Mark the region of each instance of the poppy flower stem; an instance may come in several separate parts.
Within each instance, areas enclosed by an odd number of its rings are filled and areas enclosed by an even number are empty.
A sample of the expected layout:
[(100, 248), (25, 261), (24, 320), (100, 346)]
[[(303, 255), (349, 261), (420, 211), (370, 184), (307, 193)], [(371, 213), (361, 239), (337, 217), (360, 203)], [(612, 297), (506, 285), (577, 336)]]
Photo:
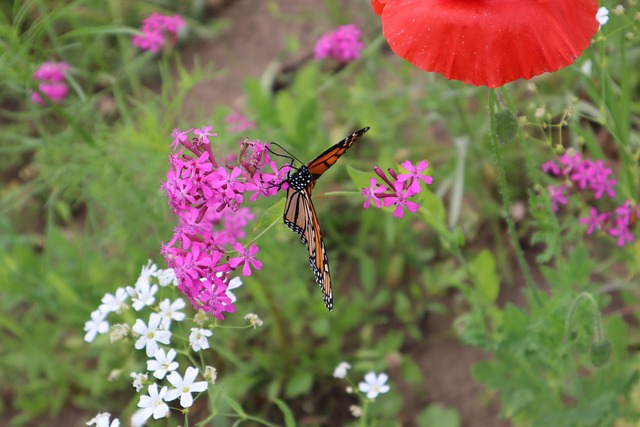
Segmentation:
[(541, 306), (542, 302), (538, 293), (532, 277), (530, 269), (518, 240), (513, 220), (510, 214), (510, 208), (511, 204), (509, 191), (507, 186), (505, 166), (497, 133), (496, 114), (496, 105), (497, 101), (496, 96), (495, 89), (489, 88), (489, 95), (490, 131), (490, 140), (498, 173), (499, 189), (503, 205), (503, 214), (507, 224), (508, 230), (518, 263), (523, 273), (525, 280), (536, 303)]

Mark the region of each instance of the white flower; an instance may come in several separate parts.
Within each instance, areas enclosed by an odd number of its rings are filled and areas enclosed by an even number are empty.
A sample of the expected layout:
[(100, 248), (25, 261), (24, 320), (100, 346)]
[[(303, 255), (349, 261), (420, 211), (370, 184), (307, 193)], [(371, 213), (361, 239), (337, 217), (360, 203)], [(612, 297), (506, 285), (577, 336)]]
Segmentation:
[(131, 427), (143, 427), (146, 423), (147, 418), (142, 418), (142, 417), (144, 410), (140, 409), (138, 410), (132, 414), (130, 421), (131, 425)]
[(90, 425), (96, 425), (96, 427), (119, 427), (120, 421), (116, 418), (109, 424), (110, 413), (99, 413), (92, 419), (85, 424)]
[(128, 297), (126, 290), (122, 286), (116, 290), (115, 295), (108, 293), (101, 299), (102, 303), (99, 307), (100, 310), (105, 313), (114, 312), (119, 312), (126, 307), (125, 302)]
[(142, 267), (140, 275), (137, 280), (135, 286), (138, 287), (138, 285), (145, 284), (148, 286), (150, 283), (150, 278), (155, 276), (159, 268), (154, 264), (152, 260), (148, 260), (147, 265)]
[(344, 362), (340, 362), (333, 372), (333, 377), (342, 379), (346, 377), (347, 372), (351, 367), (352, 366), (348, 363), (343, 361)]
[(135, 344), (135, 349), (141, 349), (146, 347), (146, 353), (148, 357), (152, 357), (158, 349), (158, 342), (165, 344), (170, 344), (171, 332), (169, 331), (159, 329), (161, 320), (161, 316), (155, 312), (150, 315), (148, 327), (141, 319), (137, 319), (132, 328), (133, 331), (141, 336), (139, 337)]
[(148, 375), (145, 373), (141, 373), (131, 372), (130, 377), (133, 378), (132, 384), (133, 386), (136, 390), (136, 392), (139, 392), (144, 386), (144, 381), (145, 383), (148, 379)]
[(359, 388), (360, 392), (365, 393), (368, 399), (375, 399), (379, 394), (388, 392), (390, 388), (389, 386), (385, 384), (389, 377), (384, 373), (377, 375), (373, 372), (368, 372), (364, 378), (364, 382), (359, 382)]
[(163, 379), (168, 372), (173, 371), (177, 369), (179, 365), (178, 363), (173, 361), (176, 355), (176, 351), (174, 349), (170, 349), (165, 355), (164, 349), (159, 349), (154, 353), (155, 360), (147, 360), (147, 371), (153, 372), (153, 376), (159, 379)]
[(605, 7), (600, 7), (597, 12), (596, 16), (596, 20), (599, 22), (600, 26), (604, 25), (608, 22), (609, 18), (609, 12), (607, 8)]
[[(168, 388), (165, 386), (158, 391), (158, 385), (154, 383), (149, 386), (148, 391), (149, 395), (142, 395), (137, 406), (143, 409), (139, 413), (139, 418), (137, 418), (137, 422), (141, 421), (143, 422), (153, 415), (154, 420), (165, 417), (169, 411), (169, 406), (164, 401), (165, 395), (167, 394)], [(132, 425), (133, 423), (133, 416), (132, 418)], [(137, 412), (134, 416), (138, 414)]]
[(107, 332), (109, 328), (109, 323), (104, 320), (107, 314), (102, 312), (98, 309), (91, 313), (91, 320), (86, 322), (85, 323), (84, 329), (87, 333), (85, 334), (84, 339), (87, 342), (92, 342), (95, 338), (98, 333), (102, 334)]
[(165, 287), (171, 285), (177, 286), (177, 278), (173, 269), (169, 268), (171, 269), (159, 270), (155, 273), (155, 276), (158, 280), (160, 286)]
[(212, 331), (205, 329), (191, 328), (191, 333), (189, 337), (189, 342), (193, 350), (196, 351), (209, 348), (209, 344), (207, 338), (212, 335)]
[(126, 287), (127, 293), (131, 296), (132, 300), (132, 305), (135, 310), (139, 311), (146, 306), (148, 306), (154, 303), (155, 299), (154, 295), (159, 289), (158, 285), (150, 285), (149, 281), (137, 281), (135, 287)]
[(239, 288), (243, 283), (240, 277), (235, 277), (229, 281), (227, 291), (226, 289), (226, 294), (230, 299), (232, 303), (235, 303), (237, 299), (236, 297), (231, 290)]
[(167, 376), (167, 380), (176, 388), (168, 391), (166, 395), (166, 400), (170, 401), (180, 397), (180, 405), (184, 408), (190, 407), (193, 403), (193, 399), (191, 393), (196, 392), (201, 392), (207, 390), (207, 383), (204, 381), (194, 382), (198, 372), (197, 368), (192, 367), (188, 367), (186, 371), (183, 379), (178, 372), (172, 372)]
[(250, 326), (251, 326), (255, 329), (263, 325), (263, 321), (255, 314), (254, 313), (250, 313), (246, 315), (243, 318), (249, 320)]
[(159, 303), (160, 313), (162, 317), (162, 325), (164, 329), (169, 329), (172, 319), (177, 321), (181, 321), (185, 319), (185, 314), (178, 311), (186, 306), (186, 303), (180, 298), (176, 299), (172, 304), (168, 298)]

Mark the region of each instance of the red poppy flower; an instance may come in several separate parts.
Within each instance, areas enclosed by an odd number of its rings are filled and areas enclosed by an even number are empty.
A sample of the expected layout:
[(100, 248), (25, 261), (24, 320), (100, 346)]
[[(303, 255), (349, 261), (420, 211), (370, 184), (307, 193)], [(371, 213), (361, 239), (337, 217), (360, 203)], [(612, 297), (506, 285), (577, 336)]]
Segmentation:
[(544, 72), (555, 71), (572, 63), (588, 45), (599, 27), (596, 17), (598, 6), (597, 0), (371, 0), (374, 11), (381, 16), (384, 35), (393, 51), (414, 65), (426, 71), (442, 73), (447, 79), (460, 80), (470, 84), (497, 87), (519, 78), (528, 79)]

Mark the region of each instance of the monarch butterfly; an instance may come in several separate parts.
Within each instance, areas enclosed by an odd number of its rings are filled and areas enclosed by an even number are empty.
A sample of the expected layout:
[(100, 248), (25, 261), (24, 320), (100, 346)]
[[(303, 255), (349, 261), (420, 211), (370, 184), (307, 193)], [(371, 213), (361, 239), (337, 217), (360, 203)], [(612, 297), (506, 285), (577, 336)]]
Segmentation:
[(318, 178), (337, 161), (362, 135), (368, 131), (370, 127), (365, 127), (345, 138), (334, 145), (306, 164), (296, 169), (294, 173), (289, 175), (285, 181), (289, 184), (283, 217), (284, 223), (298, 235), (309, 251), (309, 262), (316, 281), (322, 290), (325, 305), (330, 312), (333, 307), (333, 302), (331, 282), (328, 259), (317, 216), (311, 198), (312, 191)]

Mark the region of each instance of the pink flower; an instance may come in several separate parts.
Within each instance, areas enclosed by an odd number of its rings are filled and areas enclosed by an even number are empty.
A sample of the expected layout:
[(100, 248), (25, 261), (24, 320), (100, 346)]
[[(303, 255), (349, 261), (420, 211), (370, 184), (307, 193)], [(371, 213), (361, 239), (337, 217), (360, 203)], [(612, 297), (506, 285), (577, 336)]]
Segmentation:
[(608, 229), (610, 235), (617, 238), (616, 243), (618, 247), (622, 247), (627, 241), (632, 243), (635, 239), (634, 235), (630, 232), (629, 227), (629, 222), (628, 218), (620, 218), (614, 221), (614, 226)]
[(575, 168), (579, 166), (582, 162), (580, 153), (576, 153), (572, 154), (564, 154), (559, 157), (560, 163), (565, 166), (562, 172), (565, 176), (569, 173)]
[[(53, 103), (58, 104), (67, 97), (68, 91), (68, 86), (64, 83), (42, 83), (38, 85), (39, 90), (47, 96)], [(31, 95), (31, 101), (38, 104), (45, 105), (45, 103), (39, 93), (33, 92)]]
[(347, 63), (359, 58), (364, 45), (360, 39), (361, 32), (355, 24), (339, 26), (334, 32), (328, 33), (320, 37), (315, 46), (314, 53), (314, 59), (318, 60), (327, 58), (331, 58), (341, 63)]
[(65, 75), (71, 67), (67, 63), (63, 62), (45, 62), (36, 69), (32, 75), (33, 78), (37, 80), (42, 80), (52, 82), (59, 82), (65, 80)]
[(612, 198), (616, 196), (616, 191), (615, 193), (614, 187), (617, 182), (615, 179), (608, 180), (605, 178), (604, 180), (598, 181), (592, 183), (592, 188), (594, 192), (594, 196), (596, 200), (601, 199), (602, 195), (606, 193), (606, 195)]
[(422, 172), (427, 169), (429, 165), (425, 160), (421, 160), (417, 166), (415, 166), (408, 160), (407, 160), (400, 165), (410, 173), (406, 174), (402, 174), (398, 175), (398, 181), (403, 182), (408, 181), (410, 182), (409, 186), (416, 195), (420, 190), (420, 186), (419, 182), (420, 180), (429, 185), (432, 184), (433, 180), (432, 176), (423, 175)]
[(397, 180), (393, 185), (394, 191), (393, 195), (384, 199), (384, 206), (389, 207), (387, 206), (395, 205), (394, 217), (401, 218), (404, 214), (404, 208), (406, 207), (409, 211), (414, 212), (418, 211), (419, 205), (406, 199), (416, 194), (411, 188), (405, 189), (403, 183)]
[(591, 235), (595, 228), (596, 229), (601, 229), (606, 220), (608, 219), (609, 215), (608, 213), (604, 213), (598, 214), (596, 208), (592, 207), (590, 209), (590, 216), (586, 218), (580, 218), (578, 223), (588, 225), (586, 232), (587, 235)]
[(377, 196), (385, 192), (385, 188), (377, 183), (375, 178), (370, 178), (370, 188), (362, 188), (362, 196), (366, 199), (363, 206), (367, 210), (370, 206), (371, 201), (373, 201), (376, 208), (380, 208), (382, 205), (382, 201)]
[[(38, 84), (38, 90), (48, 97), (51, 102), (58, 104), (67, 97), (68, 91), (68, 87), (64, 81), (66, 72), (70, 69), (69, 65), (63, 62), (45, 62), (38, 67), (31, 77), (42, 82)], [(39, 92), (31, 92), (31, 101), (37, 104), (44, 105), (46, 104)]]
[(176, 39), (178, 30), (185, 26), (185, 22), (180, 15), (170, 16), (161, 15), (154, 12), (148, 17), (144, 19), (141, 30), (142, 34), (132, 36), (132, 44), (143, 50), (148, 50), (155, 53), (159, 51), (165, 44), (168, 35), (173, 44)]
[(565, 187), (564, 185), (552, 186), (554, 185), (549, 185), (548, 188), (551, 200), (553, 204), (553, 212), (557, 212), (559, 208), (559, 205), (563, 205), (567, 204), (567, 200), (563, 193), (564, 193)]
[(558, 176), (561, 174), (560, 168), (556, 162), (552, 160), (549, 161), (544, 163), (543, 163), (541, 167), (542, 171), (546, 173), (550, 173), (551, 175)]
[(223, 312), (235, 312), (235, 307), (226, 292), (228, 287), (220, 283), (212, 286), (207, 286), (207, 289), (201, 293), (202, 305), (202, 309), (206, 312), (211, 314), (218, 319), (224, 319)]
[(259, 250), (255, 244), (251, 244), (248, 250), (244, 250), (246, 249), (239, 242), (234, 245), (234, 249), (242, 256), (235, 258), (231, 258), (228, 262), (229, 266), (233, 269), (237, 268), (241, 264), (243, 264), (242, 272), (243, 276), (251, 276), (251, 267), (259, 271), (262, 267), (262, 262), (256, 259), (255, 256)]
[(578, 164), (573, 166), (572, 171), (570, 175), (570, 179), (576, 184), (579, 189), (585, 189), (592, 179), (593, 172), (590, 161), (583, 161)]
[[(248, 141), (240, 147), (252, 159), (237, 166), (218, 166), (208, 138), (215, 135), (210, 126), (204, 126), (195, 130), (183, 131), (176, 129), (171, 133), (171, 148), (175, 153), (169, 156), (169, 170), (165, 181), (160, 185), (167, 195), (169, 205), (178, 218), (172, 239), (161, 247), (161, 252), (176, 275), (179, 290), (184, 293), (196, 309), (200, 308), (222, 320), (223, 312), (235, 312), (235, 306), (225, 293), (231, 278), (231, 271), (242, 264), (244, 275), (251, 275), (251, 268), (260, 269), (263, 263), (254, 258), (259, 249), (252, 244), (246, 252), (239, 240), (245, 238), (245, 228), (254, 216), (247, 207), (241, 206), (244, 192), (253, 185), (262, 185), (254, 180), (262, 177), (260, 170), (264, 165), (265, 145), (255, 141)], [(223, 254), (235, 246), (242, 256), (230, 260)], [(271, 195), (265, 188), (263, 195)], [(190, 138), (190, 131), (195, 136)]]

